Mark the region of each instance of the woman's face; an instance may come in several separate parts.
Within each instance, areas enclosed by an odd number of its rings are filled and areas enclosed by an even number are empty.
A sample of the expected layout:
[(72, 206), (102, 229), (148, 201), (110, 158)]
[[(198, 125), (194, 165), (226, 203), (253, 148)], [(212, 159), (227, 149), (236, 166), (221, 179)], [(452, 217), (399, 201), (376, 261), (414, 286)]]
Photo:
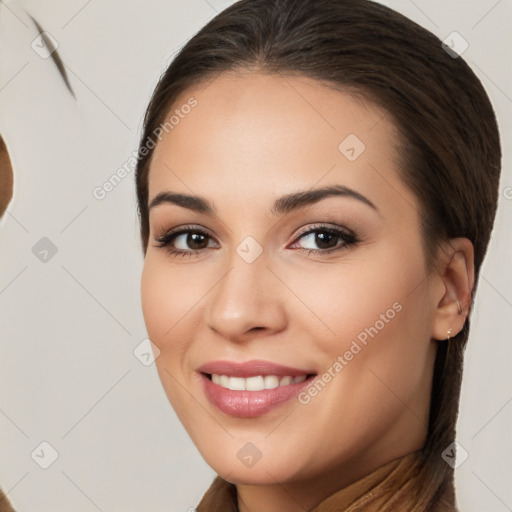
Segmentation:
[(172, 109), (179, 119), (156, 146), (149, 175), (149, 203), (158, 198), (150, 210), (150, 235), (142, 278), (142, 306), (149, 337), (161, 352), (155, 363), (168, 398), (193, 441), (212, 468), (228, 480), (238, 484), (292, 482), (318, 478), (337, 487), (343, 479), (354, 480), (393, 458), (421, 449), (425, 441), (435, 346), (432, 336), (433, 293), (422, 250), (418, 202), (399, 178), (396, 152), (397, 136), (391, 120), (377, 107), (303, 77), (229, 73), (182, 95)]

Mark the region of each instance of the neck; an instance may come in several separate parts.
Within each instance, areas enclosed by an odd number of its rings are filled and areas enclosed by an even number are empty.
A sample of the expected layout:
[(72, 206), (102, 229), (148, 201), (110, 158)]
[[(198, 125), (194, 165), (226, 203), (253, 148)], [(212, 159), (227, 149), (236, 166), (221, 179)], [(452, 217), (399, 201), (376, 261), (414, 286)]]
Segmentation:
[[(366, 494), (372, 491), (372, 497), (377, 497), (378, 493), (375, 493), (375, 486), (393, 472), (405, 455), (391, 461), (387, 460), (383, 462), (375, 458), (373, 464), (356, 464), (352, 461), (314, 478), (282, 484), (256, 485), (237, 485), (238, 508), (240, 512), (280, 512), (284, 510), (288, 512), (303, 512), (307, 510), (311, 510), (330, 496), (336, 494), (336, 503), (339, 510), (343, 510), (360, 498), (365, 498)], [(408, 458), (414, 458), (413, 454)], [(365, 504), (369, 503), (366, 498)]]

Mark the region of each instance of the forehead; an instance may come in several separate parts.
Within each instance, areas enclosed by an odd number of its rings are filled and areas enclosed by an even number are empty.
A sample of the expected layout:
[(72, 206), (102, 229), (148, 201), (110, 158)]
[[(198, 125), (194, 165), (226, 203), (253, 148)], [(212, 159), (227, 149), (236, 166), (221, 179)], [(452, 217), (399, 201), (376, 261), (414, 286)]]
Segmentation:
[(305, 77), (247, 72), (243, 73), (226, 73), (186, 91), (178, 98), (166, 119), (173, 115), (175, 124), (157, 145), (152, 160), (149, 178), (149, 199), (166, 188), (188, 193), (214, 194), (217, 199), (232, 198), (234, 191), (241, 194), (246, 190), (254, 202), (259, 196), (290, 192), (291, 186), (295, 189), (336, 183), (355, 188), (370, 195), (377, 193), (385, 181), (388, 195), (406, 196), (408, 201), (415, 201), (397, 175), (397, 130), (384, 110), (355, 96)]
[[(176, 100), (167, 117), (175, 123), (169, 131), (168, 146), (184, 150), (192, 146), (197, 151), (200, 142), (202, 151), (230, 148), (233, 154), (238, 149), (245, 154), (252, 149), (259, 149), (257, 144), (266, 144), (267, 151), (279, 147), (283, 149), (307, 137), (309, 142), (304, 149), (322, 141), (327, 145), (337, 142), (342, 135), (358, 134), (360, 138), (371, 144), (387, 143), (380, 135), (394, 135), (394, 127), (382, 109), (355, 96), (335, 89), (306, 77), (245, 72), (241, 73), (230, 72), (223, 74), (192, 89), (187, 90)], [(193, 98), (197, 104), (192, 110), (187, 106)], [(383, 125), (380, 130), (372, 130), (382, 121)], [(201, 135), (209, 134), (208, 140), (200, 140)]]

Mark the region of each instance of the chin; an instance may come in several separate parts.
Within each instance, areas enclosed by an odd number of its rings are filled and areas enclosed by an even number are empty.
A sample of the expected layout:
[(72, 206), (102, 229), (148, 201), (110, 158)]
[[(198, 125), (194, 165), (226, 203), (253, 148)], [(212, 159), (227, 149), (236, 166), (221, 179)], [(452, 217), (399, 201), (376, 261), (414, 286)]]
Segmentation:
[[(280, 483), (310, 478), (315, 471), (314, 462), (315, 456), (314, 452), (309, 457), (303, 453), (298, 455), (296, 447), (285, 447), (282, 442), (272, 443), (261, 441), (241, 441), (234, 438), (227, 442), (214, 442), (210, 439), (196, 445), (206, 463), (219, 475), (226, 480), (234, 484), (243, 484), (260, 485)], [(264, 438), (265, 433), (260, 437)]]

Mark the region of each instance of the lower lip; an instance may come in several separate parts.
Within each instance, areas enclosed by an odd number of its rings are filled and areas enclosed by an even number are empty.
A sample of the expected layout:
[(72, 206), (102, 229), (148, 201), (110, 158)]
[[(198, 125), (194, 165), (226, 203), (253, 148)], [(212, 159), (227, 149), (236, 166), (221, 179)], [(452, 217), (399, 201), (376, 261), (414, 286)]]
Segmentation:
[(266, 413), (293, 398), (297, 396), (304, 387), (308, 386), (314, 376), (311, 376), (301, 382), (284, 386), (279, 386), (273, 389), (267, 389), (259, 391), (238, 391), (225, 388), (212, 382), (205, 374), (201, 374), (205, 393), (210, 402), (223, 412), (231, 416), (250, 418), (260, 416)]

